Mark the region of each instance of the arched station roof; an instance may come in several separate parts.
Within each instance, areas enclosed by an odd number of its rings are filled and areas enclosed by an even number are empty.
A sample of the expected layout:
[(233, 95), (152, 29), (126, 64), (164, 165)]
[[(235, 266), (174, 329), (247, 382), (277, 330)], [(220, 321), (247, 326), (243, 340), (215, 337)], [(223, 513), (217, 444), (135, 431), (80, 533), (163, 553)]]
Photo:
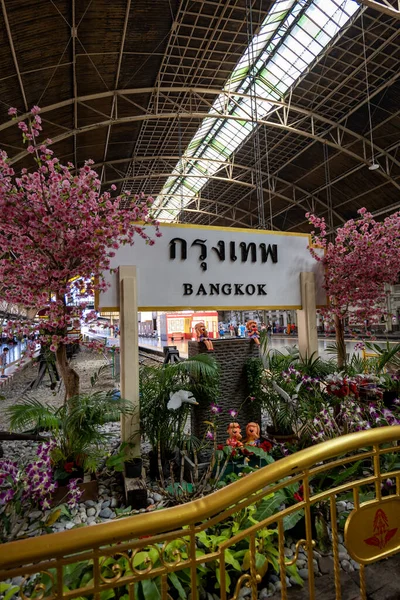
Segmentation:
[(400, 208), (400, 129), (399, 8), (397, 0), (125, 0), (0, 0), (0, 146), (7, 151), (16, 169), (30, 164), (16, 127), (10, 125), (7, 108), (15, 106), (21, 119), (33, 105), (41, 106), (46, 136), (51, 138), (56, 156), (80, 166), (87, 157), (94, 160), (105, 187), (114, 182), (120, 190), (142, 191), (157, 198), (160, 217), (207, 225), (252, 227), (263, 226), (280, 230), (308, 231), (305, 214), (310, 209), (325, 217), (334, 228), (365, 206), (379, 216)]

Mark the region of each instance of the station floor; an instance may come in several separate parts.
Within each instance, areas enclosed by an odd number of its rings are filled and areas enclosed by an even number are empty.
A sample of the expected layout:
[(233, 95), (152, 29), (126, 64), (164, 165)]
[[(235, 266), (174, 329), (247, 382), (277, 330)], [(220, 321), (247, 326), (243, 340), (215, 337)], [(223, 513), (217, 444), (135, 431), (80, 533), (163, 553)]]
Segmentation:
[[(186, 358), (187, 356), (187, 340), (183, 341), (161, 341), (163, 340), (144, 337), (139, 337), (139, 344), (141, 347), (145, 347), (157, 349), (161, 351), (163, 346), (170, 345), (176, 345), (181, 357)], [(298, 338), (295, 336), (271, 335), (270, 347), (278, 350), (283, 351), (286, 346), (293, 346), (298, 344)], [(333, 356), (327, 350), (329, 345), (330, 345), (334, 342), (334, 338), (329, 338), (325, 339), (320, 339), (318, 342), (319, 355), (324, 359), (328, 359)], [(346, 344), (347, 350), (351, 355), (355, 352), (354, 348), (357, 342), (358, 341), (347, 341)], [(225, 337), (229, 340), (229, 335)]]

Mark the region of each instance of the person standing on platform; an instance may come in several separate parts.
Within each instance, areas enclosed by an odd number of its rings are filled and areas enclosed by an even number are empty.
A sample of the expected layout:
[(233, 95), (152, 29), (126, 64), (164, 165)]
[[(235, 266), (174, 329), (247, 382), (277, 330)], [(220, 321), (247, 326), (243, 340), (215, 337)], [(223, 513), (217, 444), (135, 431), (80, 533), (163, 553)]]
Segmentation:
[(233, 337), (234, 337), (235, 333), (233, 324), (231, 323), (230, 322), (229, 328), (230, 336)]
[(1, 378), (7, 378), (6, 374), (5, 376), (5, 371), (7, 363), (7, 357), (9, 350), (7, 347), (5, 347), (2, 352), (0, 359), (0, 366), (1, 374)]

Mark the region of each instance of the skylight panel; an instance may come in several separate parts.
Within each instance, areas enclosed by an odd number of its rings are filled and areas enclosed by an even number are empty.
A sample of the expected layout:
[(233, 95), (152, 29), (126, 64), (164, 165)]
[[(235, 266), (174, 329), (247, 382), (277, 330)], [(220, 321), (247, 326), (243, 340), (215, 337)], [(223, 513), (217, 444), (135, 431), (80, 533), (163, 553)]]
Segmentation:
[[(226, 161), (258, 125), (250, 119), (263, 119), (274, 107), (267, 101), (262, 102), (254, 97), (281, 99), (348, 20), (360, 8), (355, 0), (314, 0), (307, 6), (295, 0), (277, 0), (261, 26), (259, 33), (255, 36), (234, 69), (225, 86), (224, 90), (249, 95), (242, 98), (237, 97), (228, 99), (223, 95), (216, 98), (210, 111), (214, 115), (220, 113), (230, 115), (236, 119), (213, 118), (206, 116), (184, 154), (195, 159), (186, 164), (184, 173), (180, 160), (156, 201), (160, 208), (157, 218), (171, 220), (171, 214), (168, 209), (173, 199), (163, 199), (166, 190), (180, 200), (174, 207), (187, 205), (192, 197), (206, 185), (208, 176), (215, 174), (221, 167), (218, 161)], [(217, 161), (208, 163), (207, 158)]]

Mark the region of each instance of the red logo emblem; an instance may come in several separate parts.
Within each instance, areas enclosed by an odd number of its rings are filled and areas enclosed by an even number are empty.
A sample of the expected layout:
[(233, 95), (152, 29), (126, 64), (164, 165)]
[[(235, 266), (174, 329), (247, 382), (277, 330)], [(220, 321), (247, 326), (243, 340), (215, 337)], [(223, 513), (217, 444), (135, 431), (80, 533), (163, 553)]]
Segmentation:
[(398, 528), (390, 529), (388, 519), (386, 514), (382, 509), (378, 509), (375, 515), (373, 525), (373, 529), (374, 535), (371, 537), (364, 540), (365, 543), (369, 545), (378, 547), (380, 549), (384, 549), (390, 540), (391, 540), (398, 530)]

